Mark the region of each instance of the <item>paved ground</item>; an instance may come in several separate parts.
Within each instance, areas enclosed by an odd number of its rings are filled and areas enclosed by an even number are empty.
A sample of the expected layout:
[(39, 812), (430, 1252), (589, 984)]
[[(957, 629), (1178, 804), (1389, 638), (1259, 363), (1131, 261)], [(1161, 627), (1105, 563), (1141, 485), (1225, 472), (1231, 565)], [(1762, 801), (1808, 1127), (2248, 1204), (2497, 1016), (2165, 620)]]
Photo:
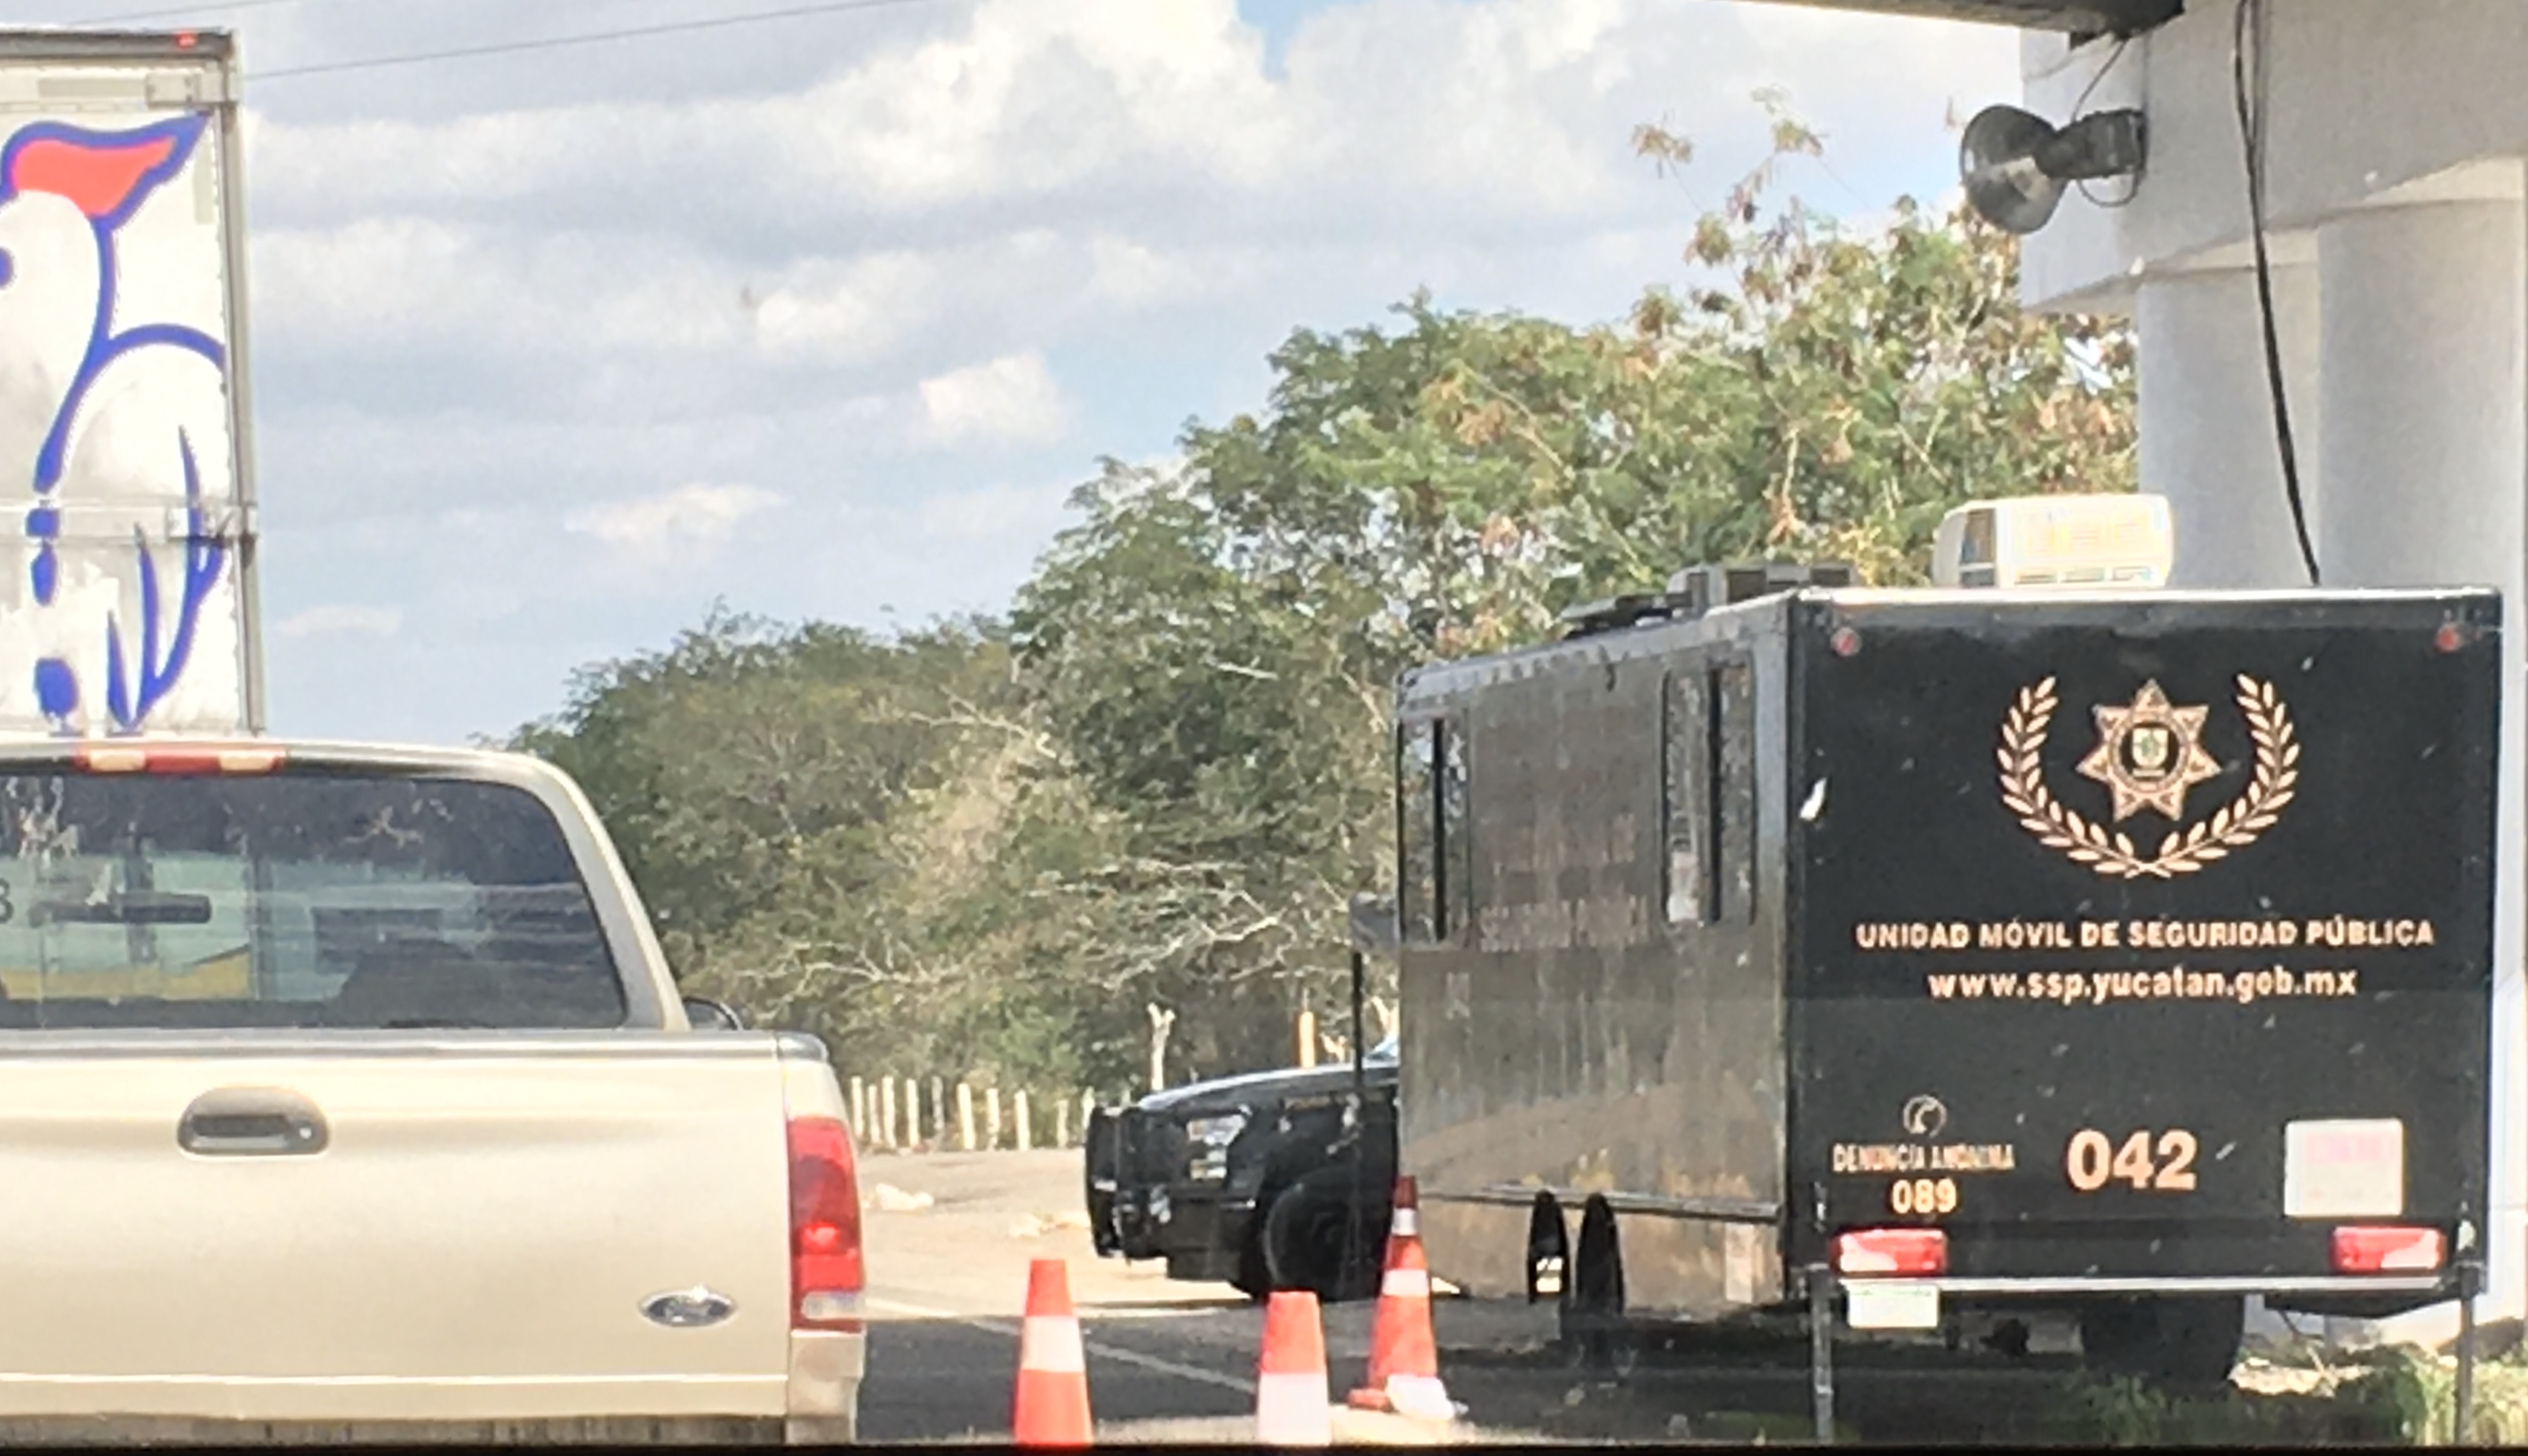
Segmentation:
[[(1064, 1258), (1087, 1345), (1092, 1406), (1102, 1433), (1121, 1439), (1243, 1440), (1252, 1427), (1254, 1367), (1261, 1341), (1261, 1311), (1228, 1286), (1168, 1282), (1157, 1267), (1096, 1258), (1081, 1217), (1079, 1153), (873, 1156), (862, 1165), (870, 1276), (871, 1367), (863, 1404), (863, 1434), (872, 1440), (1006, 1438), (1029, 1260)], [(1329, 1363), (1340, 1395), (1366, 1368), (1370, 1307), (1359, 1304), (1327, 1312)], [(1345, 1435), (1380, 1440), (1426, 1439), (1405, 1422), (1359, 1420), (1344, 1412)], [(894, 1213), (881, 1185), (929, 1202), (926, 1207)]]
[[(869, 1157), (862, 1167), (873, 1323), (863, 1436), (877, 1441), (1006, 1440), (1029, 1260), (1064, 1258), (1086, 1343), (1093, 1412), (1103, 1440), (1217, 1442), (1249, 1441), (1262, 1312), (1226, 1285), (1171, 1283), (1156, 1267), (1096, 1258), (1085, 1229), (1078, 1151)], [(1439, 1431), (1395, 1418), (1337, 1412), (1339, 1442), (1402, 1443), (1511, 1438), (1572, 1441), (1805, 1440), (1811, 1432), (1805, 1345), (1685, 1331), (1653, 1345), (1621, 1381), (1579, 1373), (1552, 1348), (1553, 1311), (1514, 1303), (1446, 1299), (1434, 1307), (1445, 1379), (1467, 1418)], [(1840, 1351), (1841, 1415), (1864, 1441), (2020, 1443), (2063, 1438), (2072, 1358), (2045, 1354), (2015, 1362), (1979, 1352), (1954, 1356), (1936, 1347)], [(1363, 1377), (1372, 1306), (1359, 1303), (1327, 1311), (1326, 1337), (1335, 1399)]]

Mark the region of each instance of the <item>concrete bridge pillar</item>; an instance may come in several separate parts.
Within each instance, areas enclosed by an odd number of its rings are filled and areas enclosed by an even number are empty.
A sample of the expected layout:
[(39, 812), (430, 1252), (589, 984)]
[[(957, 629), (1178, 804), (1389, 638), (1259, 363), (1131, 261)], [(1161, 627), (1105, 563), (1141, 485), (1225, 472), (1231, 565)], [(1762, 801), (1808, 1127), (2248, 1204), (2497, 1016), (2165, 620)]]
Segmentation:
[(2320, 224), (2323, 483), (2320, 517), (2321, 562), (2328, 587), (2496, 586), (2503, 592), (2506, 656), (2497, 858), (2495, 1079), (2487, 1317), (2516, 1316), (2528, 1310), (2528, 1083), (2522, 1076), (2528, 1030), (2522, 994), (2523, 862), (2528, 862), (2523, 761), (2528, 749), (2528, 213), (2518, 195), (2518, 163), (2513, 161), (2506, 196), (2351, 209)]
[[(2236, 267), (2148, 277), (2135, 288), (2134, 315), (2139, 346), (2137, 414), (2139, 486), (2169, 498), (2176, 546), (2171, 585), (2183, 589), (2287, 589), (2306, 586), (2306, 576), (2282, 479), (2254, 274)], [(2322, 442), (2320, 433), (2319, 276), (2312, 259), (2274, 270), (2278, 328), (2301, 484), (2314, 531)]]

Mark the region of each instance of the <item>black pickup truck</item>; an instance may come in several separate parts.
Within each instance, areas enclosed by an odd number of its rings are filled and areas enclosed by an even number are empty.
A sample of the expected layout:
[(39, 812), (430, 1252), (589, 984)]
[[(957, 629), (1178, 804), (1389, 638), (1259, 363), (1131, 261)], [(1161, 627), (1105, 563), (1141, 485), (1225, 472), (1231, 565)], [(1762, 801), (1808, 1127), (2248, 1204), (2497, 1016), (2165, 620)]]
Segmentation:
[(1377, 1287), (1396, 1172), (1396, 1042), (1392, 1038), (1364, 1056), (1357, 1088), (1350, 1064), (1245, 1074), (1167, 1089), (1127, 1108), (1098, 1108), (1090, 1117), (1085, 1143), (1086, 1201), (1100, 1257), (1165, 1261), (1170, 1279), (1228, 1282), (1256, 1299), (1276, 1289), (1308, 1289), (1327, 1302), (1368, 1297)]

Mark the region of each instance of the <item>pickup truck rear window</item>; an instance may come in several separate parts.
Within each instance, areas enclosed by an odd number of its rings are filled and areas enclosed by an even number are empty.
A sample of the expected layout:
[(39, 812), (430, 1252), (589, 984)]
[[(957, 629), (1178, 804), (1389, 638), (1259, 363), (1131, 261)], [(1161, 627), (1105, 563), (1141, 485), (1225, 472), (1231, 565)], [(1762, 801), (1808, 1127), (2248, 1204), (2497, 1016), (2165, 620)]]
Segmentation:
[(297, 768), (267, 776), (174, 777), (72, 772), (52, 769), (0, 773), (0, 1028), (592, 1028), (621, 1025), (627, 1013), (619, 975), (561, 827), (534, 795), (505, 785), (452, 778)]

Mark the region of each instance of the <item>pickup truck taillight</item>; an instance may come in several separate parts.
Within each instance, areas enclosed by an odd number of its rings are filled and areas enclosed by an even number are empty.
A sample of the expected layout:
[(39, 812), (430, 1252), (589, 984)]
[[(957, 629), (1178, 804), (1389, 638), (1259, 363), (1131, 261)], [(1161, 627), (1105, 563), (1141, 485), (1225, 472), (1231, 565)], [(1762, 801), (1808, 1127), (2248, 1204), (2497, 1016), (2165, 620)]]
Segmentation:
[(860, 1329), (864, 1277), (861, 1220), (854, 1156), (849, 1132), (839, 1119), (804, 1117), (788, 1122), (793, 1329)]

